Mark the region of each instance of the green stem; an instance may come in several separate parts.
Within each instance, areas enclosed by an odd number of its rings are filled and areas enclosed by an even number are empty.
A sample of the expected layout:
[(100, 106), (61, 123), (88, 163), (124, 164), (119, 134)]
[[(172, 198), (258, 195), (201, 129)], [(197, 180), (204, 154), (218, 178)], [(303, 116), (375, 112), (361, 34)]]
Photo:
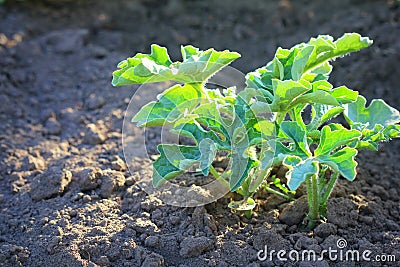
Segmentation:
[(312, 189), (311, 180), (312, 179), (308, 178), (306, 180), (306, 187), (308, 202), (309, 211), (313, 210), (312, 209), (313, 202)]
[(318, 123), (319, 121), (315, 119), (314, 119), (306, 126), (309, 128), (307, 128), (309, 132), (310, 132), (317, 129), (318, 125)]
[(230, 188), (229, 184), (215, 169), (212, 165), (211, 165), (209, 170), (212, 175), (221, 183), (228, 188)]
[(291, 111), (290, 109), (288, 113), (290, 118), (292, 121), (297, 121), (296, 118), (295, 114), (294, 109), (291, 109)]
[(297, 113), (296, 111), (296, 107), (295, 107), (291, 109), (289, 114), (293, 121), (297, 122), (303, 129), (306, 129), (306, 126), (304, 122), (300, 111), (304, 109), (306, 105), (304, 104), (300, 104), (302, 105), (299, 105), (300, 110)]
[(331, 177), (324, 193), (320, 200), (320, 204), (325, 204), (331, 193), (332, 192), (336, 182), (339, 176), (339, 174), (338, 172), (334, 172)]
[(252, 215), (252, 210), (245, 210), (244, 212), (247, 219), (251, 219)]
[(312, 175), (308, 180), (307, 190), (308, 190), (307, 194), (309, 195), (309, 218), (308, 227), (309, 229), (313, 229), (315, 225), (315, 223), (318, 218), (319, 214), (319, 201), (318, 186), (317, 179), (316, 175)]
[(285, 118), (286, 116), (286, 112), (278, 112), (277, 116), (275, 121), (276, 121), (279, 126)]
[(273, 189), (268, 186), (267, 186), (265, 187), (264, 187), (266, 191), (277, 195), (288, 200), (292, 200), (293, 199), (289, 196), (283, 193)]
[(327, 180), (325, 176), (326, 174), (326, 169), (321, 168), (321, 169), (318, 175), (318, 192), (323, 192), (324, 189), (327, 183)]

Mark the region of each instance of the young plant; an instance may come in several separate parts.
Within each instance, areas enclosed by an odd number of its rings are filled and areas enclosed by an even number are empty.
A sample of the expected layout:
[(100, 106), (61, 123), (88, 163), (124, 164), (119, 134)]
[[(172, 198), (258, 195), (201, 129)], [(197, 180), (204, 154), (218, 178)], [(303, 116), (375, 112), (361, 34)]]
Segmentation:
[[(311, 229), (320, 218), (326, 216), (326, 204), (339, 176), (351, 181), (355, 180), (357, 163), (355, 159), (358, 149), (378, 150), (378, 142), (387, 141), (400, 136), (400, 112), (379, 99), (366, 106), (366, 99), (357, 92), (344, 86), (335, 87), (327, 81), (333, 68), (329, 61), (370, 46), (372, 41), (355, 33), (349, 33), (336, 40), (327, 35), (322, 35), (288, 49), (278, 48), (274, 57), (268, 64), (246, 75), (246, 89), (237, 93), (234, 87), (221, 90), (207, 87), (207, 79), (239, 57), (238, 53), (225, 50), (220, 52), (210, 49), (203, 51), (190, 45), (181, 47), (182, 62), (172, 62), (165, 48), (152, 44), (150, 54), (138, 54), (121, 62), (113, 75), (113, 86), (169, 81), (179, 83), (162, 92), (156, 100), (142, 107), (132, 120), (142, 127), (169, 125), (174, 133), (192, 138), (196, 144), (192, 146), (171, 144), (158, 144), (160, 156), (153, 164), (153, 185), (158, 185), (181, 174), (198, 163), (203, 175), (211, 174), (235, 192), (243, 196), (243, 200), (228, 205), (233, 209), (246, 211), (247, 216), (256, 205), (253, 196), (261, 188), (291, 200), (295, 190), (305, 182), (309, 206), (308, 221)], [(218, 152), (224, 152), (231, 162), (223, 174), (218, 173), (212, 165)], [(287, 166), (286, 185), (270, 173), (273, 167)], [(328, 122), (340, 114), (344, 115), (347, 125)], [(312, 117), (307, 118), (304, 111), (309, 106)]]

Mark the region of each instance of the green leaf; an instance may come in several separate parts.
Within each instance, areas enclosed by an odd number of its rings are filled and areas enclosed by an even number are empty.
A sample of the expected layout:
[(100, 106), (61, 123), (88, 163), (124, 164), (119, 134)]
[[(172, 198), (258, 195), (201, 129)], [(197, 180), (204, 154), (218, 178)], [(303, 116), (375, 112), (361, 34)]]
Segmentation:
[(233, 201), (228, 204), (228, 207), (231, 209), (241, 211), (253, 210), (255, 208), (256, 204), (256, 203), (253, 198), (249, 198), (239, 201)]
[[(250, 141), (248, 135), (240, 140), (232, 144), (232, 148), (233, 150), (231, 154), (231, 158), (232, 162), (231, 161), (229, 180), (230, 189), (232, 192), (238, 189), (243, 183), (250, 173), (251, 169), (259, 164), (257, 159), (252, 156), (254, 156), (249, 149), (251, 149), (250, 145)], [(231, 138), (235, 140), (235, 137)]]
[(208, 175), (209, 169), (217, 151), (213, 141), (209, 139), (205, 139), (200, 142), (199, 146), (186, 146), (170, 144), (162, 144), (158, 145), (158, 151), (160, 152), (160, 156), (153, 164), (153, 185), (156, 186), (160, 185), (163, 181), (169, 180), (183, 173), (198, 162), (201, 170), (204, 175)]
[(373, 42), (368, 38), (360, 35), (356, 33), (346, 33), (341, 37), (334, 42), (332, 42), (333, 38), (327, 35), (318, 36), (316, 39), (312, 38), (309, 43), (309, 45), (314, 45), (317, 47), (316, 51), (312, 56), (306, 66), (304, 71), (309, 71), (329, 61), (333, 60), (338, 57), (341, 57), (350, 53), (358, 51), (362, 49), (370, 46)]
[(313, 55), (313, 59), (314, 61), (316, 56), (326, 52), (333, 51), (331, 50), (335, 49), (335, 45), (331, 36), (327, 35), (320, 35), (316, 38), (311, 38), (308, 44), (316, 47), (316, 48)]
[(331, 91), (331, 90), (333, 87), (333, 85), (327, 81), (325, 80), (317, 80), (319, 81), (312, 82), (312, 85), (313, 91), (321, 90), (326, 91)]
[(400, 126), (395, 123), (400, 123), (400, 112), (390, 106), (380, 99), (374, 99), (368, 107), (366, 105), (366, 99), (362, 96), (358, 96), (357, 101), (353, 103), (348, 104), (344, 113), (346, 120), (348, 121), (352, 128), (360, 130), (362, 133), (362, 139), (354, 143), (353, 147), (360, 149), (365, 148), (363, 149), (378, 150), (378, 143), (384, 141), (388, 141), (392, 138), (398, 138), (400, 135)]
[(311, 103), (316, 104), (323, 104), (327, 105), (338, 106), (339, 104), (334, 96), (327, 92), (322, 90), (320, 90), (313, 92), (304, 94), (295, 99), (291, 104), (290, 109), (299, 104)]
[[(357, 130), (349, 130), (338, 124), (330, 124), (322, 128), (321, 133), (320, 143), (316, 150), (314, 151), (315, 159), (321, 163), (327, 165), (339, 173), (345, 178), (351, 181), (356, 177), (356, 169), (357, 164), (355, 158), (357, 151), (356, 149), (348, 147), (340, 148), (349, 144), (359, 139), (362, 133)], [(339, 151), (335, 151), (339, 148)]]
[(338, 148), (348, 144), (357, 139), (362, 135), (358, 130), (351, 130), (343, 129), (331, 131), (330, 126), (324, 126), (321, 131), (321, 135), (320, 142), (317, 148), (314, 152), (315, 156), (318, 156), (328, 154)]
[(215, 131), (203, 129), (198, 123), (194, 122), (190, 122), (183, 124), (170, 130), (173, 133), (179, 134), (181, 136), (185, 136), (193, 139), (198, 146), (203, 139), (209, 139), (213, 141), (218, 148), (219, 149), (228, 149), (230, 148), (230, 144), (229, 139), (224, 138), (224, 139), (220, 138), (223, 136), (217, 134)]
[(254, 103), (253, 103), (250, 108), (251, 110), (254, 114), (258, 114), (263, 113), (270, 112), (270, 105), (264, 102), (258, 101)]
[(358, 92), (350, 89), (345, 86), (341, 86), (332, 90), (331, 95), (336, 98), (336, 100), (343, 104), (347, 104), (356, 101), (358, 96)]
[(345, 109), (344, 114), (346, 119), (350, 125), (356, 124), (360, 124), (365, 125), (367, 129), (373, 129), (378, 124), (386, 127), (400, 122), (400, 112), (387, 104), (383, 100), (379, 99), (374, 99), (367, 108), (366, 105), (366, 99), (362, 96), (358, 96), (357, 101), (353, 103), (348, 104)]
[(250, 106), (251, 111), (256, 115), (260, 114), (261, 113), (269, 113), (271, 112), (269, 103), (271, 103), (273, 98), (273, 95), (268, 91), (261, 89), (246, 88), (246, 89), (240, 92), (237, 97), (237, 102)]
[(319, 170), (318, 162), (311, 158), (304, 160), (304, 161), (300, 158), (296, 156), (287, 156), (283, 163), (289, 169), (286, 175), (288, 181), (287, 183), (290, 190), (296, 190), (307, 178), (318, 174)]
[(328, 62), (326, 62), (319, 66), (318, 66), (311, 70), (307, 72), (303, 73), (302, 78), (310, 82), (327, 81), (329, 78), (330, 73), (331, 73), (333, 68), (332, 65)]
[[(330, 131), (330, 127), (326, 126), (322, 130), (321, 137), (321, 141), (320, 145), (315, 152), (315, 157), (302, 158), (298, 156), (287, 155), (283, 160), (283, 164), (289, 168), (287, 175), (288, 181), (288, 186), (290, 190), (296, 190), (300, 185), (303, 182), (310, 176), (318, 173), (318, 163), (327, 165), (335, 171), (339, 172), (343, 177), (351, 181), (355, 179), (357, 162), (354, 160), (357, 153), (356, 149), (348, 147), (345, 147), (337, 151), (335, 149), (357, 138), (356, 132), (360, 135), (358, 131), (354, 131), (343, 129), (334, 131)], [(339, 134), (344, 135), (340, 138), (338, 138)]]
[(294, 106), (292, 110), (293, 111), (291, 115), (292, 117), (291, 119), (297, 122), (302, 129), (306, 129), (306, 126), (304, 122), (303, 117), (302, 115), (304, 110), (308, 105), (309, 104), (298, 104)]
[(276, 112), (281, 112), (286, 111), (290, 108), (293, 101), (302, 94), (311, 90), (311, 84), (305, 81), (301, 81), (297, 82), (292, 80), (285, 81), (281, 81), (277, 79), (273, 79), (272, 82), (274, 97), (273, 101), (270, 106), (271, 107), (271, 111)]
[(309, 61), (310, 57), (313, 52), (315, 48), (314, 46), (307, 46), (300, 50), (299, 51), (295, 57), (293, 64), (291, 68), (291, 78), (296, 81), (300, 80), (308, 61)]
[(259, 162), (255, 154), (255, 149), (251, 146), (253, 139), (260, 138), (261, 133), (255, 133), (251, 131), (252, 128), (248, 127), (249, 121), (242, 117), (247, 114), (242, 110), (243, 106), (235, 105), (236, 118), (233, 123), (230, 127), (233, 130), (230, 134), (230, 138), (232, 141), (232, 148), (231, 159), (232, 159), (230, 169), (231, 172), (229, 178), (230, 190), (233, 191), (237, 190), (243, 183), (248, 176), (252, 168), (259, 165)]
[(209, 173), (209, 169), (213, 161), (217, 151), (217, 149), (212, 139), (203, 139), (199, 144), (199, 150), (201, 155), (199, 159), (200, 163), (200, 165), (199, 166), (203, 174), (203, 175), (207, 176)]
[(343, 124), (337, 123), (331, 123), (326, 125), (328, 127), (329, 127), (331, 131), (344, 130), (349, 130), (342, 125)]
[(273, 62), (273, 76), (271, 77), (276, 77), (283, 81), (284, 77), (284, 67), (280, 60), (276, 57), (275, 57), (272, 62)]
[(307, 127), (307, 131), (311, 132), (311, 131), (315, 130), (324, 123), (328, 121), (342, 113), (345, 109), (341, 107), (335, 107), (327, 105), (321, 104), (316, 104), (312, 106), (312, 119), (310, 123), (305, 127)]
[(198, 55), (200, 51), (199, 48), (197, 48), (191, 45), (186, 45), (188, 46), (181, 46), (181, 50), (182, 58), (184, 61), (189, 59), (193, 56), (194, 56)]
[(282, 191), (283, 192), (288, 195), (290, 194), (293, 195), (295, 194), (295, 191), (291, 191), (290, 188), (289, 190), (285, 184), (282, 184), (282, 180), (281, 182), (280, 178), (276, 178), (275, 175), (271, 178), (273, 178), (273, 180), (272, 184)]
[(283, 121), (280, 126), (280, 130), (288, 137), (290, 142), (292, 142), (292, 146), (288, 147), (284, 146), (281, 142), (278, 142), (276, 146), (276, 152), (281, 154), (296, 155), (302, 158), (304, 157), (311, 156), (311, 152), (310, 151), (307, 143), (306, 132), (295, 122), (287, 121)]
[(311, 82), (327, 80), (332, 68), (329, 62), (337, 58), (345, 55), (365, 48), (372, 44), (371, 40), (356, 33), (345, 33), (342, 37), (335, 41), (328, 35), (321, 35), (316, 38), (311, 38), (309, 42), (296, 45), (289, 50), (287, 49), (278, 48), (273, 60), (268, 63), (264, 66), (246, 75), (246, 83), (248, 88), (263, 89), (272, 91), (272, 79), (287, 80), (293, 80), (297, 81), (303, 79)]
[(355, 157), (357, 154), (357, 149), (346, 147), (336, 152), (331, 155), (327, 154), (319, 156), (316, 158), (320, 163), (325, 164), (332, 168), (333, 170), (338, 172), (345, 178), (350, 181), (354, 180), (356, 176), (356, 170), (357, 162), (355, 161)]
[(175, 122), (174, 127), (171, 131), (191, 138), (198, 144), (203, 138), (208, 138), (212, 140), (222, 149), (230, 149), (229, 131), (229, 120), (221, 117), (220, 112), (223, 110), (214, 102), (210, 102), (208, 103), (202, 104), (191, 111), (191, 116), (187, 116)]
[(383, 133), (385, 137), (385, 141), (387, 141), (391, 138), (399, 138), (400, 136), (400, 125), (388, 125), (383, 131)]
[[(274, 123), (267, 120), (258, 119), (256, 123), (255, 123), (253, 127), (257, 132), (261, 133), (261, 136), (259, 137), (267, 138), (271, 138), (275, 136), (276, 132), (276, 128)], [(250, 136), (251, 140), (253, 138)], [(251, 135), (251, 134), (249, 132), (248, 134)]]
[(269, 149), (264, 151), (263, 152), (260, 159), (261, 163), (262, 169), (267, 169), (273, 166), (279, 164), (276, 162), (277, 160), (276, 156), (275, 151), (271, 150), (273, 149)]
[[(195, 164), (200, 156), (199, 149), (195, 146), (183, 146), (175, 145), (161, 144), (157, 146), (160, 153), (160, 157), (153, 163), (153, 185), (157, 187), (159, 185), (163, 182), (171, 179), (181, 174)], [(183, 164), (180, 163), (183, 161)]]
[(163, 126), (161, 125), (172, 123), (194, 109), (200, 102), (204, 96), (198, 88), (199, 84), (186, 84), (184, 85), (175, 85), (165, 91), (157, 97), (158, 101), (153, 101), (142, 107), (132, 120), (132, 122), (137, 122), (138, 127)]
[(385, 128), (385, 127), (379, 124), (375, 125), (375, 126), (373, 130), (368, 129), (364, 127), (362, 130), (362, 137), (360, 141), (355, 142), (355, 143), (354, 147), (358, 149), (367, 149), (377, 151), (378, 149), (378, 143), (381, 142), (389, 141), (393, 138), (399, 138), (400, 136), (400, 125), (390, 125)]
[[(339, 173), (348, 180), (354, 180), (356, 173), (356, 168), (357, 164), (355, 158), (357, 150), (349, 147), (345, 147), (337, 151), (336, 150), (346, 145), (359, 138), (361, 134), (358, 130), (348, 130), (343, 127), (334, 127), (326, 126), (322, 128), (321, 133), (320, 144), (314, 152), (314, 156), (300, 156), (287, 153), (283, 158), (283, 164), (289, 168), (287, 175), (288, 181), (288, 186), (290, 190), (295, 190), (310, 176), (318, 173), (318, 163), (327, 165)], [(266, 162), (271, 165), (272, 160), (270, 153), (265, 153), (266, 160), (263, 159), (263, 164)]]
[(231, 174), (230, 172), (229, 181), (230, 191), (234, 191), (238, 189), (242, 184), (247, 177), (251, 169), (257, 165), (256, 161), (255, 161), (249, 157), (247, 157), (241, 153), (243, 151), (235, 151), (232, 155)]
[(229, 87), (227, 88), (222, 90), (222, 92), (218, 89), (208, 89), (207, 92), (209, 98), (214, 100), (220, 105), (224, 106), (228, 105), (232, 105), (235, 103), (236, 99), (236, 87)]
[(305, 130), (296, 122), (288, 121), (283, 121), (280, 126), (280, 132), (278, 135), (279, 139), (272, 139), (268, 141), (268, 147), (264, 150), (262, 150), (260, 159), (261, 163), (262, 169), (266, 169), (280, 164), (284, 161), (287, 156), (295, 156), (301, 159), (306, 159), (312, 156), (307, 143), (307, 138)]
[(227, 135), (229, 127), (233, 122), (235, 115), (233, 105), (229, 103), (227, 104), (222, 104), (218, 103), (218, 100), (214, 99), (213, 102), (205, 103), (194, 109), (192, 113), (198, 116), (197, 120), (205, 126), (215, 131)]
[(183, 61), (173, 63), (170, 59), (166, 48), (153, 44), (151, 47), (151, 54), (146, 54), (138, 53), (135, 56), (122, 61), (118, 65), (119, 69), (113, 72), (113, 77), (112, 84), (115, 86), (134, 84), (140, 84), (167, 81), (174, 81), (180, 83), (200, 83), (205, 82), (208, 78), (233, 61), (241, 56), (240, 54), (226, 50), (220, 52), (210, 49), (202, 51), (192, 46), (183, 46), (181, 50)]

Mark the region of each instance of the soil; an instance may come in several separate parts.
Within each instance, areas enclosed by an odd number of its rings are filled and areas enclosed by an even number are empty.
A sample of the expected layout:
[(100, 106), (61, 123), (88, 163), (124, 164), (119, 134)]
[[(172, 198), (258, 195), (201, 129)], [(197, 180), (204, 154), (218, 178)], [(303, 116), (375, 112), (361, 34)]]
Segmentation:
[[(359, 155), (358, 177), (352, 184), (341, 178), (329, 203), (327, 221), (312, 231), (303, 230), (302, 224), (307, 207), (303, 196), (291, 203), (261, 191), (257, 210), (251, 219), (230, 211), (226, 204), (233, 198), (231, 194), (203, 207), (181, 208), (167, 205), (145, 193), (135, 182), (136, 172), (130, 173), (125, 166), (121, 142), (122, 123), (125, 111), (136, 87), (114, 88), (110, 84), (112, 72), (119, 61), (137, 52), (148, 52), (150, 43), (157, 43), (168, 47), (174, 59), (179, 59), (179, 45), (189, 43), (204, 49), (211, 47), (239, 51), (243, 57), (232, 65), (246, 73), (270, 60), (277, 46), (289, 47), (319, 34), (330, 34), (337, 38), (344, 32), (358, 32), (375, 40), (372, 48), (336, 61), (332, 79), (335, 85), (345, 85), (358, 90), (369, 98), (383, 98), (392, 106), (400, 109), (400, 95), (398, 87), (400, 52), (400, 7), (398, 1), (362, 1), (358, 0), (322, 1), (235, 1), (165, 0), (109, 1), (105, 0), (67, 1), (7, 1), (0, 8), (0, 266), (342, 266), (400, 266), (400, 140), (381, 145), (379, 152), (362, 151)], [(347, 240), (347, 249), (371, 250), (373, 254), (393, 254), (398, 262), (350, 262), (323, 260), (317, 262), (268, 260), (257, 260), (257, 252), (267, 245), (269, 250), (296, 250), (313, 249), (318, 253), (323, 249), (336, 247), (339, 237)], [(149, 167), (138, 162), (138, 171)]]

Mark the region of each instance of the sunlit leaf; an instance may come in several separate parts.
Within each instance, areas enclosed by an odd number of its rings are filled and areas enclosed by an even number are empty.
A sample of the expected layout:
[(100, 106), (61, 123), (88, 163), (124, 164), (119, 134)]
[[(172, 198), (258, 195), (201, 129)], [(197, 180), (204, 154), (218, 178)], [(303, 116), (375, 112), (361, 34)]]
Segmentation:
[(151, 47), (151, 54), (146, 54), (138, 53), (135, 56), (122, 61), (118, 65), (119, 69), (113, 72), (113, 77), (112, 84), (115, 86), (150, 83), (166, 81), (173, 81), (181, 83), (200, 83), (205, 81), (211, 76), (236, 59), (240, 57), (240, 54), (226, 50), (220, 52), (211, 48), (205, 51), (202, 51), (190, 45), (181, 47), (183, 62), (172, 62), (167, 52), (166, 48), (153, 44)]
[(353, 103), (348, 104), (345, 109), (344, 114), (346, 118), (351, 125), (356, 123), (365, 125), (367, 129), (374, 129), (375, 125), (379, 124), (385, 127), (395, 124), (400, 122), (400, 112), (387, 104), (386, 102), (380, 99), (374, 99), (367, 108), (366, 103), (366, 99), (362, 96), (358, 96), (357, 101)]

